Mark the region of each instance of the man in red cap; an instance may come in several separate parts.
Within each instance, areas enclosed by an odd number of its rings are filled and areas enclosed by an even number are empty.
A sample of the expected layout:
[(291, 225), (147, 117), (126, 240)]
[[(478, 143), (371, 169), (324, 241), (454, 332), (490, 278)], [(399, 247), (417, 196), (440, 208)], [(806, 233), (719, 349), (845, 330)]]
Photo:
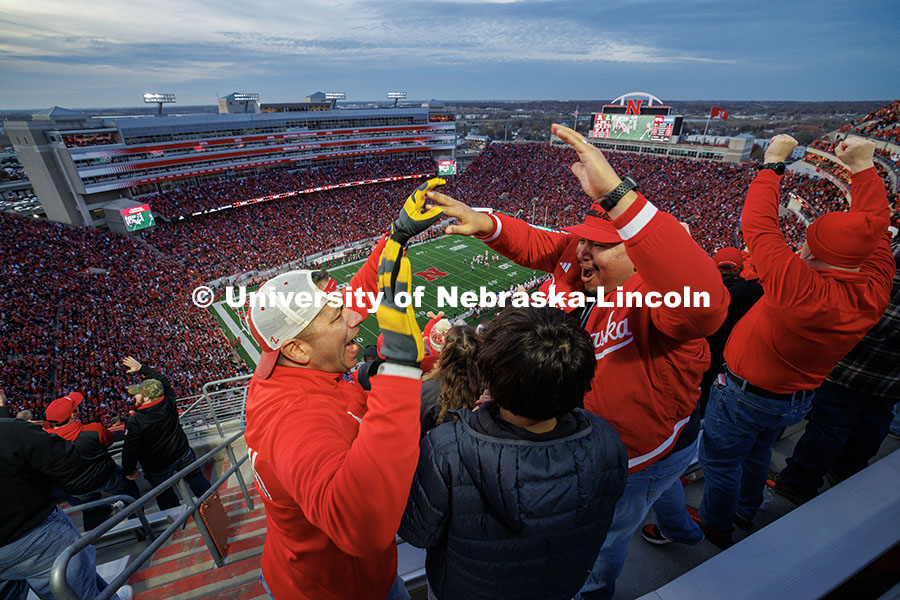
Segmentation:
[[(597, 361), (595, 375), (584, 399), (584, 407), (612, 423), (628, 450), (629, 472), (625, 493), (617, 503), (612, 525), (589, 577), (581, 591), (580, 598), (611, 598), (631, 539), (652, 505), (660, 521), (655, 543), (701, 543), (704, 534), (685, 510), (684, 492), (679, 479), (696, 453), (700, 420), (697, 405), (701, 375), (710, 362), (706, 336), (714, 332), (725, 318), (728, 296), (714, 263), (674, 217), (659, 210), (636, 190), (638, 184), (629, 177), (619, 178), (600, 151), (572, 129), (554, 125), (552, 131), (575, 150), (580, 160), (571, 167), (585, 191), (594, 201), (583, 223), (565, 229), (566, 233), (544, 232), (510, 216), (480, 213), (443, 194), (428, 195), (450, 216), (458, 218), (460, 223), (447, 227), (446, 234), (476, 235), (498, 252), (523, 266), (551, 273), (550, 285), (558, 292), (585, 292), (595, 300), (571, 311), (591, 336)], [(708, 307), (632, 306), (605, 306), (596, 300), (602, 286), (604, 304), (615, 303), (617, 286), (625, 292), (637, 292), (647, 299), (651, 293), (682, 292), (686, 286), (710, 294)]]
[[(338, 284), (323, 271), (291, 271), (270, 279), (261, 288), (247, 315), (250, 329), (262, 351), (247, 393), (245, 437), (256, 484), (265, 503), (267, 532), (261, 563), (261, 576), (268, 593), (278, 600), (409, 599), (404, 583), (398, 576), (395, 537), (408, 497), (418, 458), (421, 361), (425, 350), (412, 305), (400, 309), (394, 293), (411, 289), (411, 269), (402, 249), (408, 239), (428, 228), (442, 213), (438, 208), (422, 214), (426, 190), (444, 182), (432, 179), (408, 198), (399, 218), (392, 225), (390, 238), (380, 241), (343, 294), (344, 303), (309, 301), (319, 293), (335, 293)], [(381, 350), (384, 361), (370, 380), (371, 392), (344, 377), (356, 363), (359, 347), (354, 340), (369, 308), (352, 300), (351, 289), (385, 294), (375, 313), (385, 338)]]
[(765, 163), (750, 186), (742, 215), (743, 232), (765, 294), (734, 327), (725, 347), (726, 379), (712, 388), (706, 414), (701, 452), (704, 475), (704, 495), (699, 512), (709, 539), (724, 548), (732, 544), (733, 524), (749, 529), (761, 502), (770, 464), (772, 446), (783, 428), (800, 421), (809, 409), (813, 394), (837, 364), (881, 317), (888, 303), (895, 263), (888, 245), (888, 207), (885, 188), (873, 165), (874, 142), (852, 136), (835, 146), (835, 154), (852, 172), (851, 211), (823, 214), (808, 228), (806, 240), (798, 256), (787, 245), (778, 224), (779, 188), (785, 160), (798, 143), (788, 135), (775, 135), (765, 152)]
[[(78, 392), (73, 392), (53, 401), (45, 411), (45, 430), (73, 443), (84, 460), (83, 464), (62, 482), (65, 490), (72, 497), (65, 498), (71, 503), (77, 504), (99, 499), (105, 494), (110, 496), (124, 494), (137, 498), (139, 494), (137, 485), (124, 477), (122, 469), (114, 461), (107, 451), (114, 440), (113, 434), (100, 423), (92, 423), (84, 424), (79, 421), (77, 408), (83, 401), (83, 395)], [(109, 514), (109, 507), (98, 507), (83, 511), (83, 522), (85, 530), (91, 530), (102, 522)]]

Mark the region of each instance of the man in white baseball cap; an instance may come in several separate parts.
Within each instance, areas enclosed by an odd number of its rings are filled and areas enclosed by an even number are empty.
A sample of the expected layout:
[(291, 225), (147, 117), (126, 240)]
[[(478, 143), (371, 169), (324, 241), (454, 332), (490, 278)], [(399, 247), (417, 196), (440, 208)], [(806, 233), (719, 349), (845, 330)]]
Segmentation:
[(439, 208), (422, 213), (426, 191), (444, 182), (431, 179), (408, 198), (399, 218), (392, 224), (390, 237), (380, 242), (347, 288), (385, 294), (375, 313), (384, 335), (382, 350), (385, 361), (371, 380), (371, 393), (343, 377), (355, 364), (359, 348), (354, 340), (368, 308), (335, 302), (337, 283), (323, 271), (291, 271), (267, 281), (260, 290), (265, 304), (250, 307), (248, 318), (252, 334), (263, 351), (248, 390), (246, 440), (255, 479), (266, 508), (267, 532), (261, 563), (263, 584), (274, 599), (409, 599), (403, 581), (398, 577), (395, 538), (418, 460), (420, 377), (424, 347), (412, 304), (399, 308), (394, 293), (411, 288), (411, 268), (402, 248), (411, 236), (422, 232), (442, 215)]

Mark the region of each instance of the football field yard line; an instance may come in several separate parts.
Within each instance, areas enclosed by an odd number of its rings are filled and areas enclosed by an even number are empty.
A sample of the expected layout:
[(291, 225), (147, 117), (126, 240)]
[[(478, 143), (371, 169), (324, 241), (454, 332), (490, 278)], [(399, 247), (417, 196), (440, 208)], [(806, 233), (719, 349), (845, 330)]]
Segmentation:
[(248, 355), (255, 365), (258, 361), (261, 353), (254, 343), (249, 340), (248, 336), (234, 319), (235, 315), (225, 308), (224, 302), (216, 303), (212, 306), (213, 310), (220, 316), (235, 338), (239, 340), (241, 346)]

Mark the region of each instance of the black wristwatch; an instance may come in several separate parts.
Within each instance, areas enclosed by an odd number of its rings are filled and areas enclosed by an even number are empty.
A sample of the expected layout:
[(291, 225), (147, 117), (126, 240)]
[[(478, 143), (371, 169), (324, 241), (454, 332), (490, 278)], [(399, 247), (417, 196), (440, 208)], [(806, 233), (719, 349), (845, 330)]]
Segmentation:
[(784, 174), (786, 167), (784, 162), (775, 162), (773, 163), (766, 163), (761, 165), (760, 170), (769, 169), (773, 170), (776, 174), (780, 176)]
[(627, 175), (622, 179), (621, 183), (603, 197), (601, 204), (602, 208), (608, 212), (630, 191), (639, 189), (639, 185), (633, 178)]

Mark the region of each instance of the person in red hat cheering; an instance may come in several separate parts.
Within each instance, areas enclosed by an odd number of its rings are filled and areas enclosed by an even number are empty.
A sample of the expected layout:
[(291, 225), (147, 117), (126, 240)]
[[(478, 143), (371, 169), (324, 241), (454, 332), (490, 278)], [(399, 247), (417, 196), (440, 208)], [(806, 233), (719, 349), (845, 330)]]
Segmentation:
[[(697, 407), (700, 379), (710, 361), (706, 336), (717, 330), (727, 314), (728, 295), (715, 264), (674, 217), (658, 209), (638, 191), (638, 181), (617, 175), (600, 150), (570, 128), (554, 124), (552, 132), (574, 149), (579, 159), (571, 169), (593, 202), (583, 222), (559, 232), (544, 232), (510, 216), (480, 213), (447, 196), (433, 192), (429, 197), (460, 222), (447, 228), (446, 233), (479, 236), (494, 250), (521, 265), (551, 273), (550, 284), (558, 292), (582, 292), (594, 300), (569, 311), (590, 335), (595, 350), (596, 370), (583, 406), (614, 425), (628, 452), (629, 476), (605, 541), (579, 598), (608, 598), (614, 595), (615, 581), (623, 566), (629, 542), (653, 505), (663, 540), (694, 544), (702, 542), (703, 533), (687, 512), (680, 477), (696, 454), (700, 421)], [(709, 294), (708, 306), (649, 306), (654, 294), (681, 293), (686, 287)], [(617, 306), (617, 287), (648, 300), (638, 306)]]
[(810, 225), (799, 256), (788, 246), (778, 224), (779, 189), (786, 160), (798, 143), (788, 135), (777, 135), (771, 141), (765, 153), (764, 164), (750, 186), (742, 214), (743, 233), (765, 294), (735, 326), (724, 348), (725, 381), (712, 386), (705, 418), (701, 456), (704, 474), (704, 494), (699, 513), (709, 538), (723, 548), (732, 544), (733, 524), (749, 529), (762, 500), (774, 442), (782, 429), (800, 421), (809, 409), (813, 395), (835, 366), (878, 321), (888, 305), (895, 262), (889, 247), (889, 212), (884, 185), (873, 164), (874, 143), (854, 136), (837, 144), (835, 154), (852, 173), (851, 211), (826, 213)]

